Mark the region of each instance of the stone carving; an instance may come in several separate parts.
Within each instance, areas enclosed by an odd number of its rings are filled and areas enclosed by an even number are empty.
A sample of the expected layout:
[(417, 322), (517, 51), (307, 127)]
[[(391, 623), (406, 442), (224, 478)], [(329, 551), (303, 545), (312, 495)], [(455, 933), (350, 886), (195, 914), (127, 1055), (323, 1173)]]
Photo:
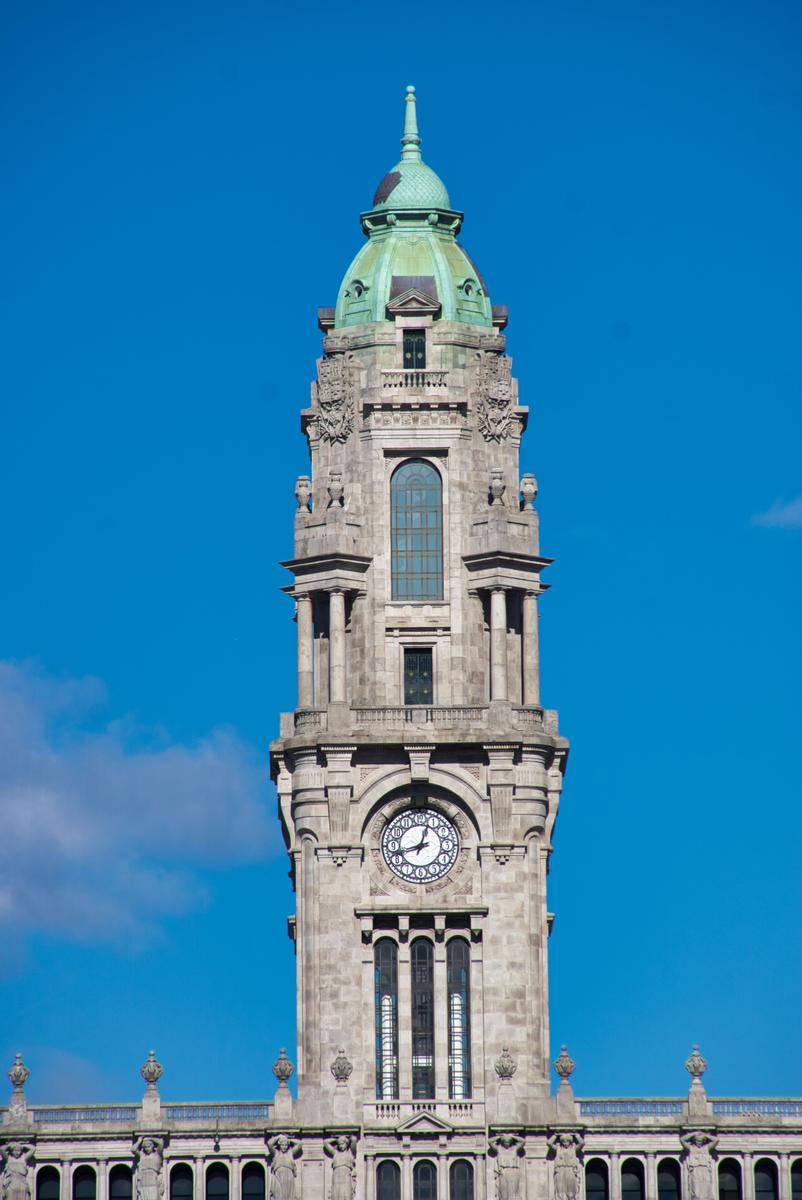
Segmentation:
[(686, 1153), (686, 1162), (689, 1180), (690, 1200), (715, 1200), (716, 1192), (715, 1174), (712, 1155), (718, 1143), (718, 1138), (706, 1131), (700, 1130), (680, 1135), (680, 1141)]
[(340, 1047), (337, 1055), (331, 1064), (330, 1070), (337, 1084), (346, 1084), (353, 1070), (353, 1065), (347, 1057), (343, 1047)]
[(162, 1138), (149, 1135), (144, 1135), (135, 1140), (133, 1149), (136, 1165), (136, 1200), (162, 1200), (164, 1193), (163, 1151), (165, 1142)]
[(269, 1200), (295, 1200), (296, 1194), (297, 1168), (296, 1160), (302, 1152), (302, 1144), (283, 1133), (269, 1139), (267, 1144), (271, 1155), (269, 1188), (268, 1195)]
[(342, 507), (344, 500), (344, 488), (341, 471), (333, 470), (330, 473), (327, 489), (329, 497), (329, 503), (328, 507)]
[(499, 468), (493, 468), (490, 473), (489, 490), (489, 497), (491, 505), (499, 505), (503, 503), (503, 497), (506, 487), (503, 478), (503, 471)]
[(707, 1062), (699, 1051), (699, 1044), (693, 1044), (692, 1053), (685, 1062), (684, 1067), (692, 1077), (694, 1082), (701, 1079), (708, 1066)]
[(570, 1056), (567, 1051), (567, 1046), (563, 1044), (559, 1055), (553, 1064), (556, 1072), (560, 1077), (561, 1081), (568, 1081), (576, 1067), (576, 1063)]
[(341, 1135), (324, 1142), (324, 1151), (332, 1159), (332, 1182), (330, 1196), (330, 1200), (352, 1200), (356, 1188), (355, 1155), (357, 1140), (355, 1136)]
[(0, 1147), (0, 1162), (2, 1166), (2, 1175), (0, 1175), (0, 1195), (3, 1200), (30, 1200), (31, 1190), (28, 1178), (28, 1168), (34, 1153), (34, 1147), (29, 1143), (15, 1141)]
[(303, 510), (310, 511), (311, 507), (312, 486), (310, 476), (302, 475), (297, 477), (295, 488), (295, 496), (298, 510)]
[(517, 1069), (517, 1064), (511, 1055), (508, 1046), (504, 1045), (500, 1056), (496, 1061), (495, 1066), (495, 1070), (500, 1080), (511, 1080)]
[(497, 1200), (519, 1200), (521, 1181), (520, 1159), (524, 1151), (523, 1139), (510, 1132), (504, 1132), (489, 1140), (489, 1153), (495, 1157), (494, 1173), (496, 1178)]
[(479, 363), (478, 374), (478, 400), (477, 409), (479, 430), (486, 441), (501, 442), (509, 436), (512, 428), (512, 406), (513, 394), (510, 358), (481, 350), (478, 354)]
[(151, 1049), (147, 1060), (140, 1069), (140, 1073), (147, 1084), (147, 1090), (150, 1094), (155, 1092), (157, 1083), (163, 1073), (163, 1067), (156, 1059), (154, 1050)]
[(352, 386), (352, 363), (356, 362), (353, 352), (320, 359), (318, 363), (317, 406), (316, 418), (320, 437), (329, 442), (345, 442), (351, 433), (354, 420)]
[(548, 1139), (548, 1145), (554, 1154), (553, 1171), (555, 1200), (576, 1200), (580, 1193), (580, 1175), (579, 1154), (583, 1145), (583, 1139), (580, 1134), (572, 1131), (557, 1132)]
[(520, 483), (521, 509), (524, 511), (530, 511), (534, 509), (534, 502), (538, 493), (538, 486), (534, 474), (530, 473), (526, 473), (521, 478)]
[(279, 1057), (273, 1065), (272, 1072), (281, 1085), (286, 1086), (288, 1081), (294, 1072), (294, 1064), (288, 1059), (285, 1048), (280, 1048)]
[(13, 1088), (9, 1103), (9, 1118), (14, 1119), (24, 1119), (27, 1109), (27, 1103), (24, 1091), (24, 1086), (31, 1072), (23, 1062), (20, 1052), (16, 1052), (14, 1063), (7, 1073)]

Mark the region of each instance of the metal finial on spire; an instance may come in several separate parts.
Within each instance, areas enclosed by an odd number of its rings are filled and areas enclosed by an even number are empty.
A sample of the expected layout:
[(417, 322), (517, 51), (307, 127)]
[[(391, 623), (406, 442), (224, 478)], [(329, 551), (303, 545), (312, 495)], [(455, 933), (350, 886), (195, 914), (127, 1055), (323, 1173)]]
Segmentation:
[(401, 140), (402, 146), (402, 161), (421, 161), (420, 144), (421, 140), (418, 131), (416, 112), (415, 86), (409, 85), (406, 89), (404, 134)]

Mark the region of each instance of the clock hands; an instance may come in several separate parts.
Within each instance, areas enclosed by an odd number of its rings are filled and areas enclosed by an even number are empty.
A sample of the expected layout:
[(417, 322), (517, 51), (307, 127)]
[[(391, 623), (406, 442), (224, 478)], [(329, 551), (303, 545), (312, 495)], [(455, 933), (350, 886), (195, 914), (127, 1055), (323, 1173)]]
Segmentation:
[(416, 854), (428, 844), (428, 829), (424, 829), (421, 841), (416, 846), (407, 848), (407, 853), (414, 853)]

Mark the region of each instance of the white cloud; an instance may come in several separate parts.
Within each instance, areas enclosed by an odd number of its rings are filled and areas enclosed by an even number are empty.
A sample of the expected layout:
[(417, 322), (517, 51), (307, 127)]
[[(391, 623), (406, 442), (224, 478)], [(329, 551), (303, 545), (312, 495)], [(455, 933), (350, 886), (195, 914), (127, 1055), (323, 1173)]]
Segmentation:
[(163, 734), (133, 729), (128, 722), (99, 722), (105, 695), (98, 680), (58, 680), (45, 676), (32, 665), (0, 661), (0, 840), (3, 870), (0, 874), (0, 943), (11, 949), (25, 932), (40, 931), (87, 940), (102, 940), (124, 934), (138, 941), (152, 937), (160, 917), (189, 911), (206, 902), (207, 890), (199, 870), (262, 858), (275, 842), (274, 825), (267, 816), (267, 766), (262, 754), (226, 730), (217, 730), (193, 745), (170, 742)]
[(802, 496), (793, 500), (786, 502), (778, 500), (765, 513), (757, 514), (752, 518), (752, 525), (792, 529), (802, 528)]

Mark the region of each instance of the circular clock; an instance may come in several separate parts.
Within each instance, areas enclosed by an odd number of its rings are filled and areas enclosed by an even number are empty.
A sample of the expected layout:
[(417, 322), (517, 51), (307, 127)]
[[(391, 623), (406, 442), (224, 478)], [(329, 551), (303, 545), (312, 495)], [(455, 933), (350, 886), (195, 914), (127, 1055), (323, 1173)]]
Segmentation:
[(459, 835), (453, 823), (440, 812), (431, 808), (408, 808), (397, 813), (383, 831), (381, 847), (384, 859), (390, 869), (403, 880), (422, 884), (443, 878), (455, 864), (459, 850)]

